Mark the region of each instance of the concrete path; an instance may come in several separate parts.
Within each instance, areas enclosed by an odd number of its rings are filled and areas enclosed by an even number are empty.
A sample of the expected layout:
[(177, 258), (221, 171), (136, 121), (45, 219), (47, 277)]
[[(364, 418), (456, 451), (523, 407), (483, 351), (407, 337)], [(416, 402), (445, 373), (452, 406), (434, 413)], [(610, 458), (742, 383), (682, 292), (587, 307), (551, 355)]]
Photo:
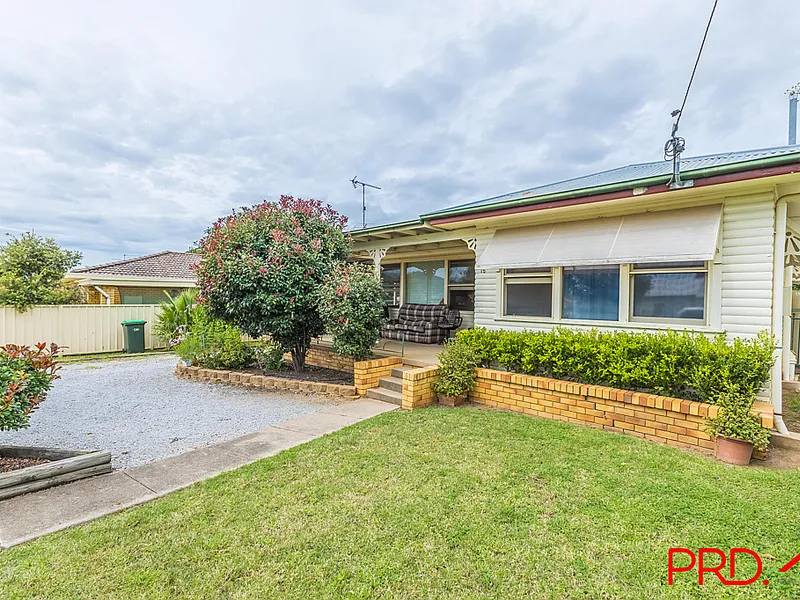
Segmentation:
[(7, 548), (44, 535), (138, 505), (222, 473), (239, 467), (385, 412), (396, 410), (398, 406), (367, 398), (362, 398), (280, 423), (250, 434), (212, 446), (196, 450), (143, 465), (13, 498), (0, 502), (0, 548)]

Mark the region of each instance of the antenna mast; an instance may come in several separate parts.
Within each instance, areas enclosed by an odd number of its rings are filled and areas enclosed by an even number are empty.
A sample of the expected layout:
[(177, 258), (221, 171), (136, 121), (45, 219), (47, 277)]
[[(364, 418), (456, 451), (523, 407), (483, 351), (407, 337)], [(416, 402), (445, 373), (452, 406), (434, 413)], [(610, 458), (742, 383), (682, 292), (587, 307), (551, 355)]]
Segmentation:
[(365, 192), (365, 188), (368, 187), (374, 189), (380, 190), (381, 188), (377, 186), (362, 182), (358, 181), (356, 176), (351, 180), (350, 180), (355, 190), (359, 184), (362, 188), (362, 229), (366, 228), (366, 211)]

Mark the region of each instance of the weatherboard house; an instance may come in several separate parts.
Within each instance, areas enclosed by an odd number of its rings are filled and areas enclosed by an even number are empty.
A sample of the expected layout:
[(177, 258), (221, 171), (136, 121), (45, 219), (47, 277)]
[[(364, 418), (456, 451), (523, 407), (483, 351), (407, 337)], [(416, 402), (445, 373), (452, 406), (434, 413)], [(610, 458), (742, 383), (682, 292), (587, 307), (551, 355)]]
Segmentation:
[(560, 326), (637, 331), (648, 330), (687, 329), (710, 334), (725, 332), (729, 339), (754, 336), (766, 329), (777, 339), (778, 350), (769, 392), (781, 430), (781, 379), (792, 379), (795, 366), (790, 352), (792, 275), (800, 242), (800, 146), (790, 146), (681, 159), (681, 188), (672, 187), (673, 164), (666, 162), (636, 164), (423, 214), (418, 219), (352, 231), (355, 258), (372, 262), (380, 273), (388, 304), (445, 304), (460, 310), (464, 327), (480, 326), (492, 329), (539, 330)]

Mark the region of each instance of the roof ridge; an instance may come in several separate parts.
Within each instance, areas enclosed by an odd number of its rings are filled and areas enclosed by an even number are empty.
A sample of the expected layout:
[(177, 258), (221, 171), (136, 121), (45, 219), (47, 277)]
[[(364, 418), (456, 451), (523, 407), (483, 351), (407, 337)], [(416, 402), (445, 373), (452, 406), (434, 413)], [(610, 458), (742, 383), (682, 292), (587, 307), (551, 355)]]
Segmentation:
[(95, 269), (124, 264), (126, 264), (167, 254), (191, 254), (187, 252), (182, 252), (166, 250), (127, 259), (126, 259), (82, 267), (73, 270), (70, 272), (77, 273), (84, 272)]

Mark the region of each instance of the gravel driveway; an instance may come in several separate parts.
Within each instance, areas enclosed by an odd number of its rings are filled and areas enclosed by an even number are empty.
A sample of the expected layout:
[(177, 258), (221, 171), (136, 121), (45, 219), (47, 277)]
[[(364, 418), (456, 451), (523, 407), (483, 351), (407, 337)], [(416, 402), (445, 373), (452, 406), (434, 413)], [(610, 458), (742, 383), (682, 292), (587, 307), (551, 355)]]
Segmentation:
[(112, 451), (114, 468), (123, 468), (141, 464), (237, 437), (289, 419), (321, 410), (337, 403), (330, 399), (286, 392), (276, 392), (178, 379), (172, 374), (177, 360), (174, 356), (152, 357), (90, 362), (64, 366), (47, 399), (31, 417), (31, 428), (15, 432), (0, 432), (0, 444), (31, 445), (76, 449), (107, 449)]

